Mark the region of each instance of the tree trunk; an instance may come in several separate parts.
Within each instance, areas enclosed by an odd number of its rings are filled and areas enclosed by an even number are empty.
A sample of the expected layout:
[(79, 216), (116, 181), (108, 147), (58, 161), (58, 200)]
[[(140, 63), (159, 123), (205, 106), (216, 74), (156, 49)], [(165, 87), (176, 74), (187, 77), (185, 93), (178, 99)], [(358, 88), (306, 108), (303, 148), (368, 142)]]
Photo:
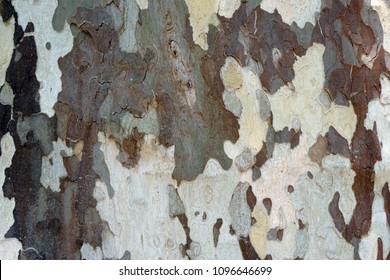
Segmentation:
[(43, 0), (0, 0), (0, 42), (0, 187), (0, 259), (390, 259), (390, 120), (387, 116), (390, 102), (390, 2), (386, 0), (292, 0), (288, 1), (258, 0), (95, 0), (91, 1)]

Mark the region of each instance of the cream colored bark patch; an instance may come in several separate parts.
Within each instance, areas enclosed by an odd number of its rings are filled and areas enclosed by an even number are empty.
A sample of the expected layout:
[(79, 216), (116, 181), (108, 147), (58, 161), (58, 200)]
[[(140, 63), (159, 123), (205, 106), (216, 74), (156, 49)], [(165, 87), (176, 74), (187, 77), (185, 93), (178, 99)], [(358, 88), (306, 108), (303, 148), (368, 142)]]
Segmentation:
[(277, 0), (279, 1), (271, 0), (263, 0), (261, 3), (261, 8), (269, 13), (273, 13), (276, 8), (282, 17), (283, 21), (290, 25), (294, 22), (302, 29), (307, 21), (315, 25), (315, 13), (320, 12), (321, 4), (321, 0), (313, 0), (309, 1), (303, 0)]
[(221, 69), (221, 77), (225, 87), (228, 90), (234, 90), (242, 106), (242, 111), (239, 120), (240, 127), (239, 131), (240, 137), (238, 141), (234, 144), (229, 141), (225, 142), (224, 146), (226, 154), (231, 158), (235, 158), (242, 153), (247, 147), (255, 154), (261, 149), (263, 141), (265, 141), (268, 124), (260, 118), (260, 93), (261, 87), (259, 79), (248, 67), (241, 67), (237, 61), (231, 57), (227, 57), (224, 65)]
[(209, 28), (210, 24), (217, 26), (219, 21), (216, 15), (218, 10), (218, 0), (206, 0), (202, 1), (194, 0), (185, 0), (188, 7), (189, 13), (189, 18), (193, 31), (193, 38), (194, 42), (204, 49), (208, 49), (207, 39), (207, 35)]
[[(14, 223), (13, 211), (15, 207), (15, 198), (9, 199), (4, 197), (3, 190), (0, 190), (0, 215), (1, 219), (0, 226), (0, 259), (6, 260), (15, 259), (15, 261), (18, 257), (18, 254), (22, 247), (21, 243), (16, 239), (12, 238), (5, 238), (5, 235), (9, 229)], [(1, 138), (1, 149), (2, 153), (0, 157), (0, 186), (3, 186), (5, 179), (5, 169), (11, 166), (13, 156), (15, 152), (15, 147), (13, 139), (11, 135), (8, 133)]]
[(203, 1), (195, 0), (185, 0), (189, 11), (189, 18), (193, 31), (193, 41), (206, 51), (208, 49), (207, 38), (207, 34), (209, 29), (209, 25), (218, 26), (219, 22), (217, 14), (224, 17), (231, 18), (234, 12), (239, 8), (240, 4), (240, 0), (201, 0)]
[(267, 233), (269, 229), (268, 218), (268, 217), (264, 208), (263, 208), (259, 205), (257, 205), (254, 209), (252, 216), (256, 221), (256, 222), (252, 227), (249, 234), (252, 245), (259, 256), (264, 259), (267, 254), (267, 245), (266, 247), (267, 241)]
[(307, 51), (306, 55), (297, 59), (294, 65), (295, 77), (293, 81), (293, 86), (283, 86), (279, 91), (274, 94), (269, 96), (273, 118), (273, 124), (276, 131), (281, 130), (285, 127), (294, 128), (300, 127), (303, 133), (307, 135), (310, 144), (313, 144), (319, 134), (325, 135), (331, 125), (350, 143), (356, 126), (357, 118), (350, 103), (348, 107), (336, 105), (332, 103), (329, 109), (324, 108), (321, 104), (320, 97), (323, 90), (323, 85), (325, 80), (323, 58), (322, 58), (325, 48), (323, 45), (314, 43)]
[(62, 74), (58, 65), (58, 59), (64, 56), (72, 49), (73, 43), (73, 38), (69, 26), (66, 22), (64, 28), (61, 32), (56, 32), (52, 27), (52, 19), (57, 5), (57, 1), (47, 0), (16, 0), (12, 2), (18, 14), (18, 22), (24, 30), (29, 22), (33, 22), (35, 30), (33, 34), (35, 38), (38, 56), (36, 74), (37, 78), (40, 83), (40, 104), (41, 112), (46, 114), (51, 118), (54, 114), (53, 106), (57, 101), (57, 97), (62, 89), (62, 85), (61, 78)]
[(390, 52), (390, 8), (387, 0), (371, 0), (371, 5), (374, 10), (378, 13), (380, 21), (382, 26), (383, 32), (383, 48), (388, 52)]
[(147, 9), (148, 7), (148, 1), (150, 0), (136, 0), (137, 4), (141, 10)]
[(14, 47), (13, 40), (15, 25), (15, 21), (13, 17), (12, 18), (7, 21), (8, 22), (2, 22), (4, 21), (0, 20), (0, 32), (1, 36), (0, 53), (0, 88), (5, 82), (6, 72), (11, 59)]

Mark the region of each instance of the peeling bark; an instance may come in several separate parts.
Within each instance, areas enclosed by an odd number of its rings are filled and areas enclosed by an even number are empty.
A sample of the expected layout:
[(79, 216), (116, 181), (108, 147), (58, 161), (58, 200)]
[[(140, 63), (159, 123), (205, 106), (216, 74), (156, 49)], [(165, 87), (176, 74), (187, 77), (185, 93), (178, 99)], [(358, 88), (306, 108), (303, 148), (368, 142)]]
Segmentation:
[(388, 184), (390, 172), (390, 120), (387, 115), (390, 103), (389, 6), (385, 0), (369, 1), (314, 0), (308, 6), (303, 0), (285, 1), (206, 0), (202, 2), (190, 0), (148, 1), (139, 0), (49, 1), (0, 0), (0, 31), (3, 41), (0, 47), (0, 199), (0, 258), (9, 259), (346, 259), (390, 259), (390, 194)]

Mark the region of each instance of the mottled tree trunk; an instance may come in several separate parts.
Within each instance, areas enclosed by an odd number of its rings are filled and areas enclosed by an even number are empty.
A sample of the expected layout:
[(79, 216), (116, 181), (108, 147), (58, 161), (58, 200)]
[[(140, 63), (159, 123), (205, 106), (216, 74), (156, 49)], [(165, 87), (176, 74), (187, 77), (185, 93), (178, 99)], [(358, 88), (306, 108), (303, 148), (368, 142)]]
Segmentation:
[(0, 259), (390, 259), (390, 120), (388, 113), (390, 102), (390, 2), (386, 0), (116, 0), (0, 0), (0, 187)]

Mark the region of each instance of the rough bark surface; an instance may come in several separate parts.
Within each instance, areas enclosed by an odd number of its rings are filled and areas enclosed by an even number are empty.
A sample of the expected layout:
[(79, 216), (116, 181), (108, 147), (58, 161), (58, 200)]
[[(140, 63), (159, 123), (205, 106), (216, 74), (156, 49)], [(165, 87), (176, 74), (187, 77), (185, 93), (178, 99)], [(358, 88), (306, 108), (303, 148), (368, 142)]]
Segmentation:
[(158, 0), (154, 1), (118, 0), (68, 1), (34, 0), (0, 0), (0, 193), (0, 259), (390, 259), (390, 120), (388, 116), (390, 101), (390, 6), (387, 0), (321, 0), (307, 1), (229, 0)]

